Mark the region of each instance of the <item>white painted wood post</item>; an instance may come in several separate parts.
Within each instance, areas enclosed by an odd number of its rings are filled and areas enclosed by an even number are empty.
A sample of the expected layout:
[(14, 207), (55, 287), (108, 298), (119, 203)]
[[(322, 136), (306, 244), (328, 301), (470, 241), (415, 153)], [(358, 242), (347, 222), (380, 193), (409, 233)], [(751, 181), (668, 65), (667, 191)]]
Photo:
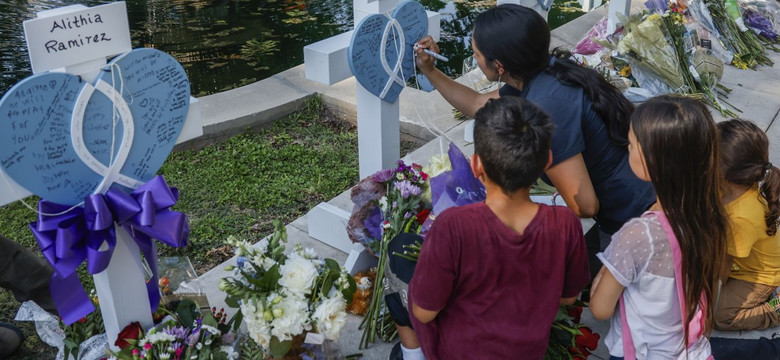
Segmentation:
[[(400, 99), (393, 103), (389, 103), (372, 94), (356, 81), (356, 95), (360, 178), (366, 177), (381, 169), (395, 167), (395, 163), (400, 157)], [(348, 61), (348, 50), (353, 30), (309, 45), (304, 48), (305, 75), (307, 79), (330, 85), (353, 76)], [(353, 209), (339, 209), (327, 203), (321, 203), (311, 210), (307, 215), (310, 236), (331, 246), (351, 254), (354, 250), (344, 228)], [(386, 14), (392, 12), (400, 2), (399, 0), (353, 0), (354, 18), (355, 27), (365, 17), (374, 14)], [(427, 11), (429, 34), (438, 42), (440, 35), (440, 13)]]
[(112, 350), (118, 350), (113, 343), (123, 328), (136, 320), (144, 329), (148, 329), (154, 325), (151, 308), (147, 293), (145, 271), (140, 258), (138, 245), (128, 232), (121, 226), (115, 223), (116, 245), (109, 264), (105, 270), (93, 276), (96, 290), (109, 344)]
[(631, 0), (610, 0), (608, 7), (608, 11), (607, 18), (608, 16), (607, 27), (607, 33), (610, 34), (614, 33), (618, 26), (621, 22), (617, 14), (620, 14), (627, 17), (630, 13), (631, 4)]
[[(117, 242), (110, 262), (106, 270), (93, 276), (109, 344), (113, 350), (119, 350), (113, 344), (119, 332), (132, 321), (137, 321), (146, 329), (153, 325), (151, 310), (146, 287), (146, 273), (141, 261), (139, 249), (135, 242), (125, 229), (115, 224)], [(56, 57), (30, 49), (31, 63), (35, 74), (46, 71), (65, 72), (80, 76), (88, 82), (94, 82), (100, 72), (101, 65), (106, 65), (106, 57), (131, 50), (129, 30), (124, 2), (110, 4), (114, 16), (118, 10), (125, 19), (120, 18), (112, 25), (123, 27), (115, 30), (122, 34), (111, 39), (121, 42), (120, 38), (124, 38), (125, 42), (117, 48), (94, 53), (89, 52), (66, 56)], [(177, 141), (179, 143), (201, 136), (203, 132), (199, 104), (196, 98), (191, 97), (186, 121)], [(25, 22), (25, 31), (29, 48), (32, 35), (27, 33), (28, 25), (33, 28), (40, 23), (39, 19), (61, 18), (87, 10), (95, 10), (82, 5), (74, 5), (61, 8), (39, 12), (35, 21)], [(1, 185), (8, 188), (0, 193), (0, 205), (23, 199), (32, 194), (5, 174), (1, 174), (6, 183)], [(110, 21), (115, 19), (103, 19)]]
[(549, 9), (553, 1), (551, 0), (542, 0), (542, 3), (544, 3), (544, 7), (538, 0), (497, 0), (497, 5), (508, 4), (512, 4), (524, 6), (532, 9), (538, 13), (547, 21), (548, 17)]

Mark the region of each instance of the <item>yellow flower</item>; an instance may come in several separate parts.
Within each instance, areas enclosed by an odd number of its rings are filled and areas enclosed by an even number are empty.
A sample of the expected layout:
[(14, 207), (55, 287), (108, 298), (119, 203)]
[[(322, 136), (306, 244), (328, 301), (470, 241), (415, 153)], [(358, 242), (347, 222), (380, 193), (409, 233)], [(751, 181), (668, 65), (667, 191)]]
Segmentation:
[(733, 65), (738, 68), (744, 70), (748, 68), (747, 64), (738, 56), (740, 55), (735, 54), (732, 61)]
[(627, 77), (631, 75), (631, 67), (628, 65), (627, 65), (620, 69), (619, 74), (619, 75), (623, 77)]

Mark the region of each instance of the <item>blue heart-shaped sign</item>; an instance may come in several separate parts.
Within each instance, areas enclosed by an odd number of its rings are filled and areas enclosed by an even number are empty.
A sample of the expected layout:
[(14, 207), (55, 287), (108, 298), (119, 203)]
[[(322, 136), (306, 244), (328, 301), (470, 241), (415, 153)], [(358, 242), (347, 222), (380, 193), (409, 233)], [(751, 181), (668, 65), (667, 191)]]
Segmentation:
[(426, 12), (422, 5), (415, 1), (405, 1), (398, 6), (393, 13), (391, 18), (378, 14), (371, 15), (363, 19), (354, 31), (349, 49), (348, 59), (352, 71), (359, 83), (370, 92), (386, 101), (394, 103), (397, 99), (407, 80), (414, 75), (413, 45), (428, 33), (428, 20)]
[(93, 86), (76, 76), (63, 73), (45, 73), (31, 76), (12, 87), (0, 101), (0, 165), (7, 175), (31, 192), (52, 202), (68, 205), (76, 205), (93, 192), (104, 191), (116, 184), (128, 188), (134, 188), (151, 179), (165, 160), (175, 144), (186, 118), (190, 97), (189, 82), (181, 65), (169, 55), (155, 49), (137, 49), (117, 57), (108, 64)]

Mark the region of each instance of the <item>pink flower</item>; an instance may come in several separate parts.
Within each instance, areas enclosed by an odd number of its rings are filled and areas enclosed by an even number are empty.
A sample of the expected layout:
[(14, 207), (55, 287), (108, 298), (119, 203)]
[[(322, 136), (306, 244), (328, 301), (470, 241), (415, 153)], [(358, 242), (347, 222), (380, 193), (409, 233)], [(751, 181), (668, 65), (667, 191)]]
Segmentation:
[(143, 344), (145, 345), (143, 346), (145, 350), (150, 350), (152, 348), (152, 344), (150, 343), (145, 343), (147, 344)]

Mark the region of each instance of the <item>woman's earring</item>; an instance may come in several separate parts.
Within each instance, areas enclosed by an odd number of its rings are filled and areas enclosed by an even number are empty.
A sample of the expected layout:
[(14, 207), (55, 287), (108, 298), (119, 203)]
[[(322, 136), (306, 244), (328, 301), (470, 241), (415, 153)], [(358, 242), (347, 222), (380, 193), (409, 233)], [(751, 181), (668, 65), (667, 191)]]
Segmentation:
[(501, 74), (499, 74), (497, 82), (497, 86), (499, 90), (503, 87), (501, 80)]

